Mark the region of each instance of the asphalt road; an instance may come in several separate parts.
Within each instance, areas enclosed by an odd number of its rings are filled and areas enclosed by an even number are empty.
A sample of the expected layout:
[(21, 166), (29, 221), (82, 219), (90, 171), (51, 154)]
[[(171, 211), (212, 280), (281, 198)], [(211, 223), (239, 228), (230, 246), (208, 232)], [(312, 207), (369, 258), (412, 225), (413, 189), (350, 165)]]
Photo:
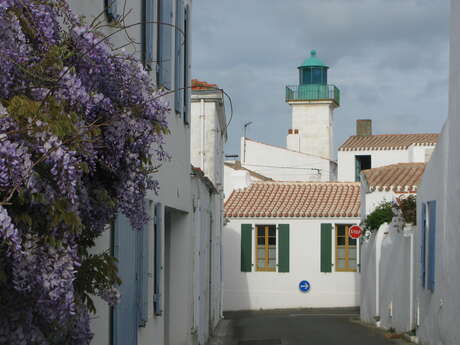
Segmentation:
[(302, 309), (302, 310), (261, 311), (253, 312), (226, 312), (224, 316), (227, 328), (232, 328), (225, 332), (232, 337), (232, 342), (219, 342), (219, 344), (248, 345), (372, 345), (409, 344), (402, 339), (386, 339), (384, 331), (363, 325), (359, 321), (359, 312), (355, 309), (345, 309), (323, 310)]

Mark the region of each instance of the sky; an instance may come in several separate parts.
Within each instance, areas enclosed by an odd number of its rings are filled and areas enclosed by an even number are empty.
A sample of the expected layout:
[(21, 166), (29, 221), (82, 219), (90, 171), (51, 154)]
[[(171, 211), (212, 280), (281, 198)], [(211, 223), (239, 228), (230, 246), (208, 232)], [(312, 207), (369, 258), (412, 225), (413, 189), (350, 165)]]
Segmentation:
[[(228, 129), (228, 141), (225, 147), (225, 154), (238, 154), (244, 123), (253, 121), (247, 130), (247, 137), (270, 144), (285, 147), (287, 132), (291, 125), (291, 108), (284, 100), (285, 86), (298, 83), (298, 67), (313, 49), (317, 50), (317, 56), (329, 66), (328, 83), (336, 85), (341, 91), (341, 106), (334, 111), (334, 147), (340, 146), (347, 138), (355, 133), (355, 120), (360, 119), (373, 119), (373, 134), (402, 133), (428, 133), (439, 132), (447, 116), (448, 86), (449, 0), (194, 0), (192, 18), (192, 77), (218, 85), (231, 96), (234, 110)], [(230, 107), (226, 104), (227, 120), (230, 116)]]

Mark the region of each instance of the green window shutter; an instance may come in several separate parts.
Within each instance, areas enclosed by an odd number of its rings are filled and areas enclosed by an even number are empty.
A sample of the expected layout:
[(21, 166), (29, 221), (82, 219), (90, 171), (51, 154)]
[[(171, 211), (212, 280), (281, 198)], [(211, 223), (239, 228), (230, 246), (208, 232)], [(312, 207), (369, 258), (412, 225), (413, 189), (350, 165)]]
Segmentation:
[(289, 224), (279, 224), (278, 231), (278, 272), (289, 272)]
[(252, 270), (252, 224), (242, 224), (241, 227), (241, 272), (251, 272)]
[(328, 223), (322, 223), (321, 226), (321, 272), (332, 272), (332, 224)]

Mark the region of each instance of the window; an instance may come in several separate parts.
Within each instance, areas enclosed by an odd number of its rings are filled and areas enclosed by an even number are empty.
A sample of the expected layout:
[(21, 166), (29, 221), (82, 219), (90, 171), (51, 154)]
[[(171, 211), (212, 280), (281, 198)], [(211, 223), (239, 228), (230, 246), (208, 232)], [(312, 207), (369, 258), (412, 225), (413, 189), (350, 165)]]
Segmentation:
[(256, 225), (256, 271), (276, 271), (276, 225)]
[(341, 224), (337, 224), (336, 227), (336, 271), (353, 272), (357, 272), (357, 240), (353, 239), (348, 236), (348, 230), (351, 225)]
[(360, 182), (360, 174), (362, 170), (371, 169), (371, 155), (358, 155), (356, 156), (355, 157), (355, 180), (356, 182)]
[[(241, 224), (241, 272), (252, 272), (255, 265), (257, 271), (263, 271), (283, 273), (288, 273), (290, 269), (290, 228), (289, 224), (268, 225), (256, 225), (255, 227), (251, 224)], [(255, 252), (256, 264), (253, 263), (253, 248)], [(255, 239), (255, 246), (251, 243)], [(255, 237), (253, 233), (255, 229)]]

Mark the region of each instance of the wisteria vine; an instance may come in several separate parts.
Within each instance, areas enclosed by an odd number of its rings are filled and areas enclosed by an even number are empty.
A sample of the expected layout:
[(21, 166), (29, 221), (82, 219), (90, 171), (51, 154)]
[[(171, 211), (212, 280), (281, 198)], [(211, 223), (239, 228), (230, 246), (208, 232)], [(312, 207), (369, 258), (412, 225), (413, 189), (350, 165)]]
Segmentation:
[(123, 212), (138, 230), (147, 220), (143, 202), (147, 189), (157, 190), (158, 184), (152, 176), (160, 162), (168, 157), (163, 147), (168, 128), (166, 118), (168, 107), (136, 57), (116, 52), (102, 34), (73, 14), (65, 0), (0, 0), (0, 344), (81, 345), (90, 343), (89, 313), (94, 310), (90, 295), (99, 295), (109, 303), (116, 303), (118, 278), (115, 259), (108, 253), (96, 255), (88, 253), (94, 241), (113, 220), (118, 211)]

